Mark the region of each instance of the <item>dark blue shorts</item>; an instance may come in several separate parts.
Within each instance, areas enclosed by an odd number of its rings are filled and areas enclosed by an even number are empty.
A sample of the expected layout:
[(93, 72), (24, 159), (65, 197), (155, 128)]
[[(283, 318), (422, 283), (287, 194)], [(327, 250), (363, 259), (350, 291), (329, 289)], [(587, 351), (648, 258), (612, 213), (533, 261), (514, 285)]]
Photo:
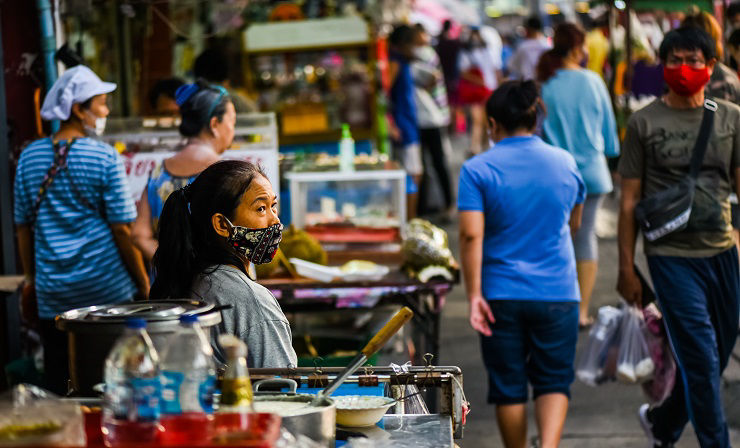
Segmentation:
[(578, 332), (578, 301), (556, 302), (525, 300), (494, 300), (488, 302), (491, 307), (495, 320), (492, 326), (492, 337), (481, 336), (481, 346), (483, 358), (489, 377), (489, 389), (488, 402), (495, 404), (513, 404), (526, 403), (528, 399), (528, 383), (532, 386), (534, 399), (544, 394), (561, 393), (570, 397), (570, 386), (574, 379), (574, 362)]

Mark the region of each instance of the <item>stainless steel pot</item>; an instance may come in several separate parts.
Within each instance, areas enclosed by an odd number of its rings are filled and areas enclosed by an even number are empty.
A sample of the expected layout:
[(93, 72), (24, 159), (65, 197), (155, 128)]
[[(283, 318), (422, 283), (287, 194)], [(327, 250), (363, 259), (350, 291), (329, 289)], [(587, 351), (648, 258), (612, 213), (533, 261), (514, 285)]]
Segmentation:
[[(335, 447), (336, 427), (336, 409), (334, 401), (326, 396), (319, 402), (311, 403), (317, 396), (306, 394), (297, 394), (297, 383), (293, 380), (276, 378), (256, 382), (254, 386), (255, 394), (254, 398), (255, 402), (282, 402), (303, 403), (308, 407), (307, 412), (296, 415), (282, 416), (282, 425), (289, 431), (295, 435), (301, 434), (319, 443), (323, 446), (331, 448)], [(290, 393), (265, 392), (260, 390), (263, 386), (286, 386), (290, 388)]]
[(63, 313), (56, 318), (57, 329), (67, 332), (69, 343), (69, 366), (72, 394), (79, 396), (93, 396), (97, 395), (93, 387), (103, 381), (103, 368), (105, 359), (117, 338), (124, 332), (126, 319), (134, 317), (145, 319), (147, 323), (147, 329), (157, 350), (161, 352), (169, 342), (170, 338), (179, 326), (179, 317), (185, 314), (197, 314), (201, 325), (208, 334), (209, 328), (221, 322), (220, 310), (205, 302), (189, 300), (168, 300), (166, 301), (146, 301), (80, 308)]

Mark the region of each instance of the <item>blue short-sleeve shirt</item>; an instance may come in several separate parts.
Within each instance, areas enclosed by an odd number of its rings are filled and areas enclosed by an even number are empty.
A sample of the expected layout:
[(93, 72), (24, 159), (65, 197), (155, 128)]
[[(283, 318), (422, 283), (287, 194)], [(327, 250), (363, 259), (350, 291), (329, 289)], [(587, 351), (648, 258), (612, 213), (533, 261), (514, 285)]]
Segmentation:
[(569, 219), (572, 208), (586, 199), (586, 189), (573, 157), (563, 149), (548, 145), (537, 136), (508, 138), (501, 141), (488, 151), (469, 160), (463, 165), (459, 183), (458, 207), (459, 211), (479, 211), (484, 213), (485, 225), (483, 247), (482, 280), (483, 296), (489, 300), (511, 300), (580, 301), (580, 296), (577, 281), (574, 251), (570, 234)]
[[(34, 253), (36, 273), (36, 287), (40, 318), (49, 319), (62, 312), (79, 307), (115, 303), (130, 299), (135, 291), (135, 287), (124, 265), (110, 229), (110, 224), (134, 222), (136, 215), (136, 209), (126, 178), (123, 162), (111, 146), (90, 138), (83, 138), (75, 141), (70, 150), (67, 161), (68, 167), (57, 174), (41, 203), (34, 229)], [(52, 139), (46, 138), (33, 142), (22, 151), (17, 167), (14, 188), (14, 219), (17, 224), (31, 224), (33, 208), (41, 184), (53, 161)], [(84, 204), (80, 197), (84, 197), (88, 205)]]

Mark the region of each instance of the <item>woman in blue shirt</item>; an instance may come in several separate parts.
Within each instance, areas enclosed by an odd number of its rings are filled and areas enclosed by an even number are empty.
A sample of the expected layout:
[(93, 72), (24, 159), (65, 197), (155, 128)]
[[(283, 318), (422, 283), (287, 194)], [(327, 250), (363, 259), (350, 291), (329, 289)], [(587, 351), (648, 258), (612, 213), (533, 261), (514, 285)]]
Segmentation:
[(544, 138), (548, 143), (565, 149), (573, 155), (586, 185), (588, 194), (584, 207), (582, 225), (574, 240), (581, 299), (579, 322), (581, 326), (587, 326), (593, 321), (588, 315), (588, 308), (597, 273), (598, 250), (595, 231), (596, 215), (605, 194), (612, 191), (612, 181), (605, 157), (616, 157), (619, 153), (619, 145), (614, 114), (608, 92), (600, 76), (582, 67), (587, 58), (584, 31), (573, 23), (563, 23), (556, 28), (553, 40), (554, 47), (541, 56), (537, 69), (538, 80), (543, 83), (542, 96), (548, 113), (543, 125)]
[(460, 246), (467, 295), (470, 303), (470, 323), (481, 335), (481, 348), (489, 379), (488, 401), (495, 404), (498, 423), (506, 447), (526, 446), (528, 385), (532, 385), (541, 448), (553, 448), (558, 446), (568, 406), (577, 338), (579, 294), (571, 234), (579, 225), (582, 206), (586, 193), (574, 159), (567, 151), (549, 145), (533, 134), (541, 104), (534, 81), (510, 81), (500, 86), (489, 98), (486, 107), (491, 137), (496, 143), (492, 149), (467, 161), (463, 166), (460, 177), (458, 204), (460, 215)]
[(175, 99), (180, 108), (181, 115), (180, 134), (187, 139), (185, 145), (173, 156), (163, 161), (153, 171), (138, 205), (138, 216), (133, 229), (133, 238), (136, 245), (142, 252), (146, 260), (150, 262), (157, 248), (158, 222), (165, 202), (172, 192), (192, 182), (199, 173), (220, 159), (221, 154), (230, 146), (234, 138), (236, 115), (233, 103), (224, 87), (210, 85), (202, 80), (192, 84), (184, 85), (177, 90)]

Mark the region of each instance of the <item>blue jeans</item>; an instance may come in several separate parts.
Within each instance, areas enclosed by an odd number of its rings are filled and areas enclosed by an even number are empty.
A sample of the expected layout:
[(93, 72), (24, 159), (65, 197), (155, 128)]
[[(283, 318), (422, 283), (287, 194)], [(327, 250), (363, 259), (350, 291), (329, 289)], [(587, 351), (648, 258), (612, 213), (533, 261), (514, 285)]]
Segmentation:
[(649, 417), (653, 424), (653, 432), (657, 439), (666, 442), (674, 442), (678, 440), (687, 422), (692, 422), (701, 447), (730, 447), (729, 436), (721, 400), (720, 387), (721, 375), (727, 364), (737, 337), (740, 289), (740, 270), (737, 251), (734, 247), (713, 257), (693, 258), (658, 256), (648, 256), (648, 263), (668, 334), (678, 365), (676, 383), (670, 396), (661, 406), (650, 411)]

